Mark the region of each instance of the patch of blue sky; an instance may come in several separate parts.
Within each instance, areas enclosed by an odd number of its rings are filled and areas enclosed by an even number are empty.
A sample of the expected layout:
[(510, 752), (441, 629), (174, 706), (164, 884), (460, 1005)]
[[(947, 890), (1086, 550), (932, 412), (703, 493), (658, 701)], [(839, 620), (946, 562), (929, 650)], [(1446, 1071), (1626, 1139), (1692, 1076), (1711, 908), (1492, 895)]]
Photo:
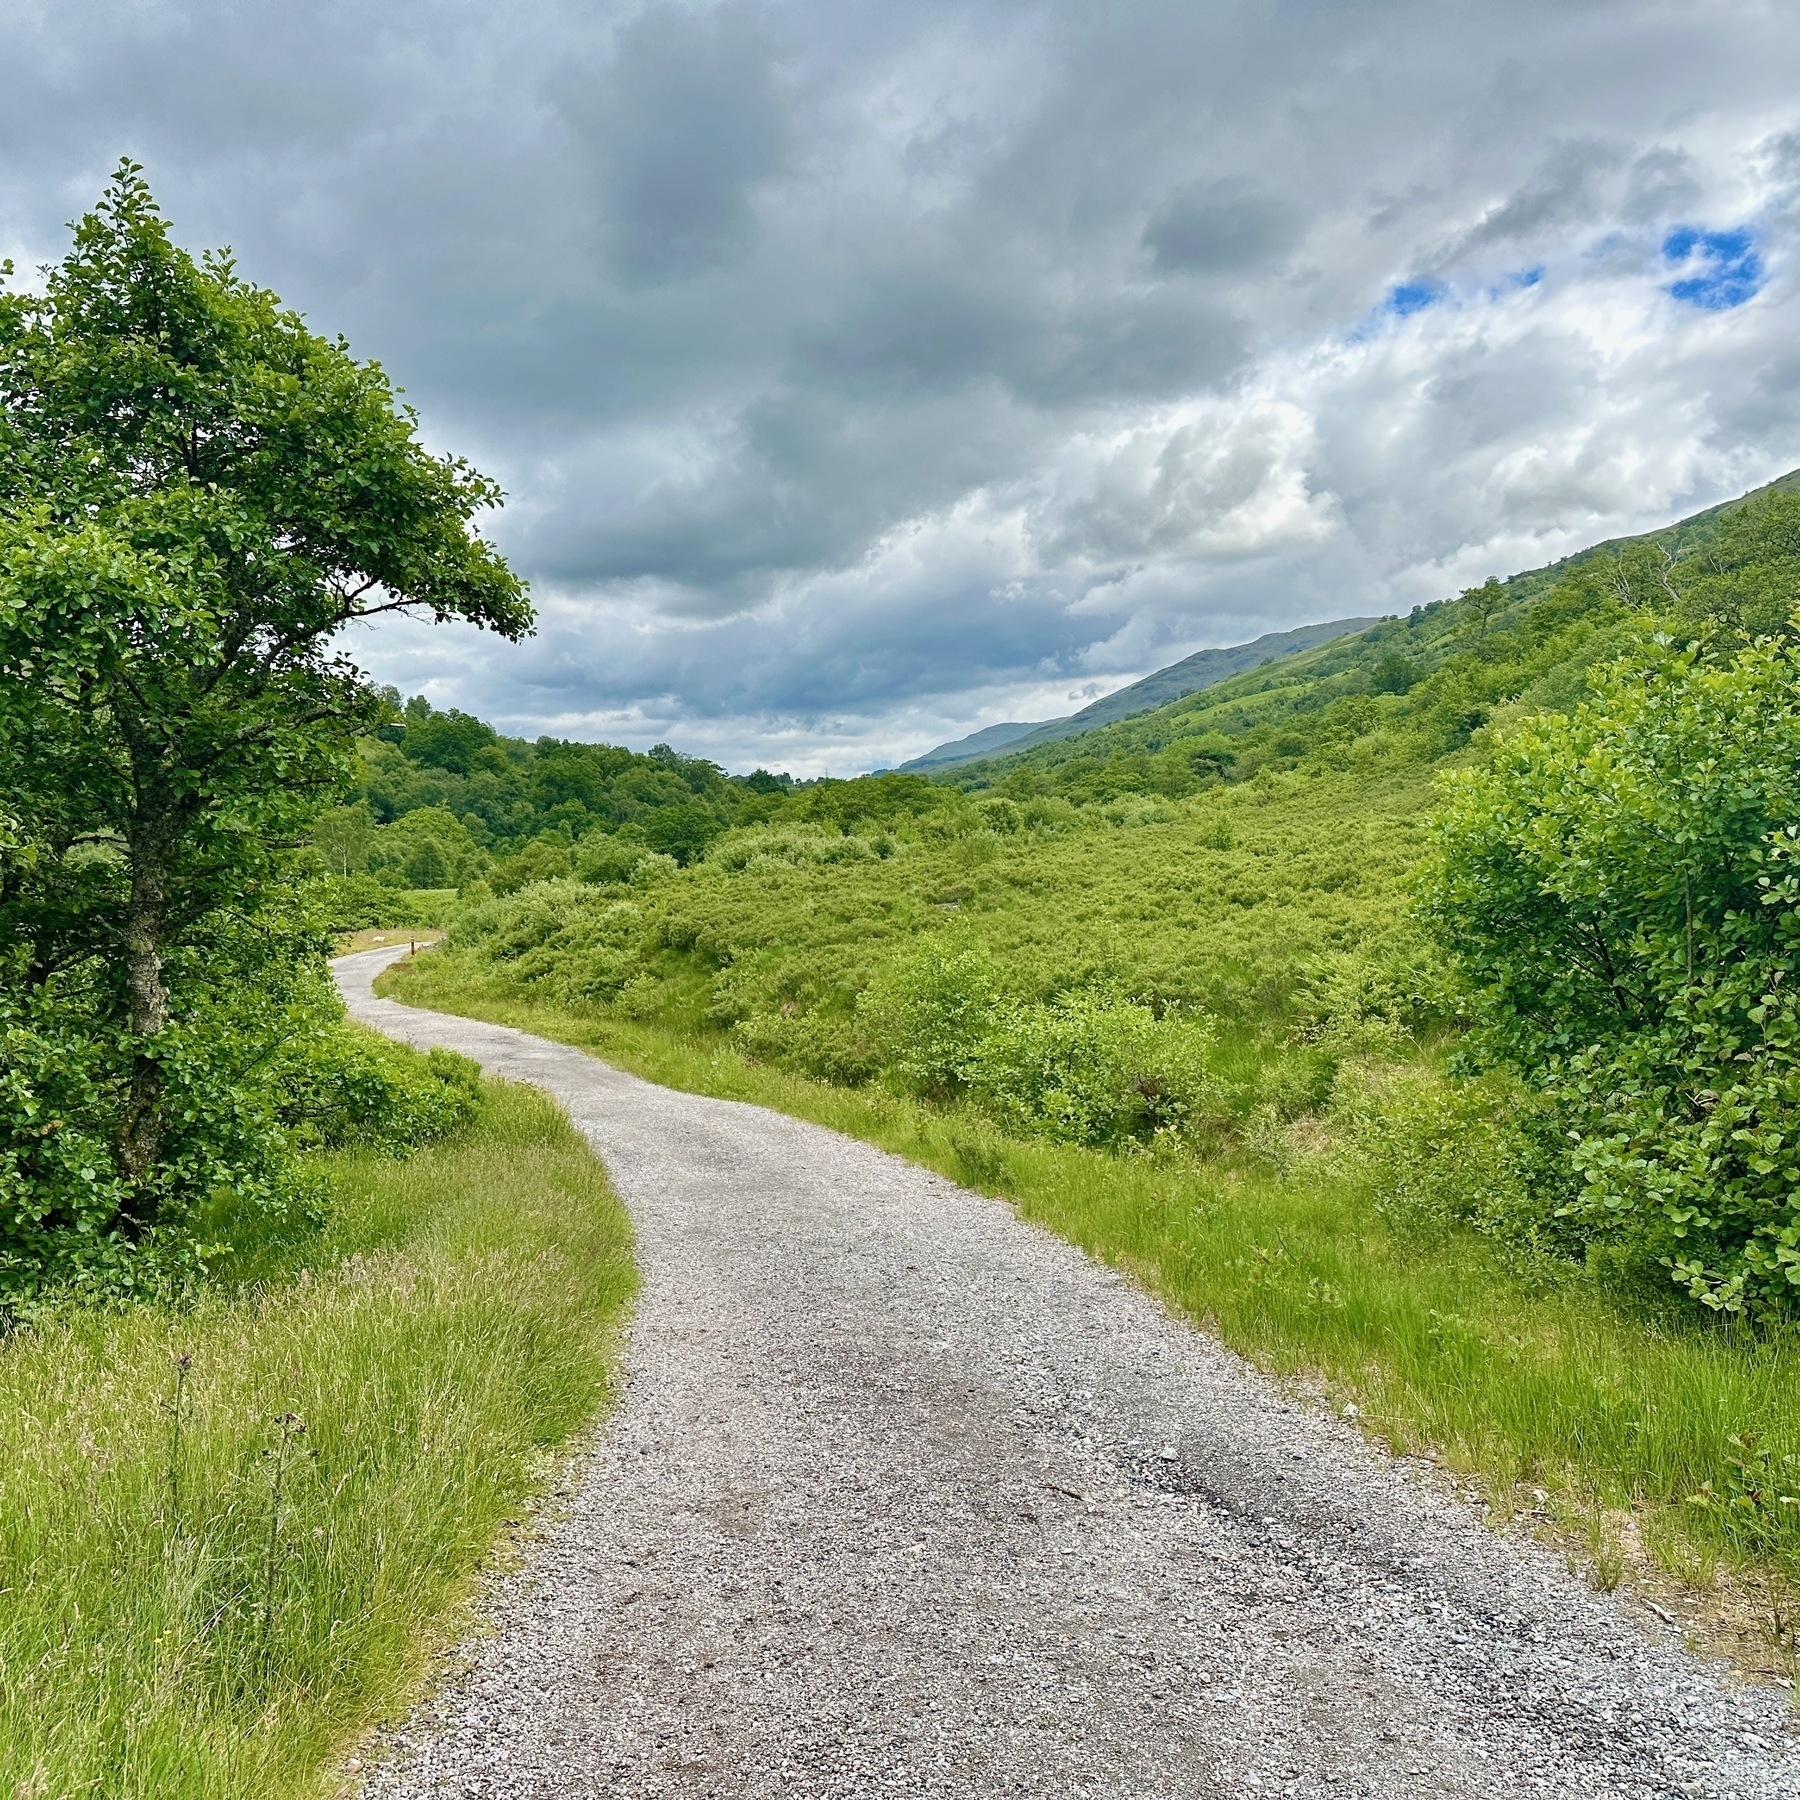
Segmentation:
[(1416, 280), (1398, 284), (1391, 288), (1383, 302), (1380, 310), (1394, 317), (1405, 318), (1426, 310), (1446, 299), (1449, 289), (1442, 283), (1430, 280)]
[(1663, 259), (1683, 272), (1664, 289), (1676, 301), (1707, 311), (1729, 310), (1748, 302), (1762, 287), (1766, 271), (1753, 232), (1749, 227), (1713, 232), (1689, 224), (1673, 227), (1662, 240)]
[(1425, 277), (1398, 283), (1391, 287), (1368, 316), (1347, 334), (1347, 341), (1353, 344), (1367, 342), (1378, 334), (1382, 326), (1394, 320), (1404, 320), (1427, 310), (1451, 297), (1451, 289), (1445, 284)]

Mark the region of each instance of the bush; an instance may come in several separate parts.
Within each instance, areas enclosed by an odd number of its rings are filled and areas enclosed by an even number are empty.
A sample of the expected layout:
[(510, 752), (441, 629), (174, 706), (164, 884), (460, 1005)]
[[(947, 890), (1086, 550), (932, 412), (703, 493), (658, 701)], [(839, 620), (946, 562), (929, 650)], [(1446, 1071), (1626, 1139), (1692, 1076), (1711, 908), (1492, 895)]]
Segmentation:
[(437, 1047), (424, 1056), (359, 1027), (342, 1022), (326, 1029), (296, 1052), (281, 1073), (278, 1115), (299, 1146), (310, 1148), (360, 1147), (403, 1156), (420, 1145), (445, 1138), (471, 1118), (479, 1100), (481, 1075), (477, 1062)]
[(642, 845), (602, 833), (594, 833), (583, 839), (576, 854), (575, 873), (584, 884), (602, 885), (626, 882), (647, 853)]
[(1562, 1214), (1584, 1242), (1618, 1265), (1663, 1272), (1694, 1299), (1717, 1312), (1771, 1315), (1800, 1311), (1800, 1003), (1791, 982), (1800, 939), (1800, 655), (1792, 645), (1755, 645), (1719, 667), (1659, 641), (1593, 678), (1593, 697), (1570, 716), (1534, 720), (1502, 744), (1491, 767), (1456, 777), (1426, 889), (1425, 915), (1461, 972), (1475, 1066), (1510, 1066), (1543, 1092), (1559, 1123)]
[(536, 883), (569, 879), (576, 871), (576, 857), (567, 847), (550, 840), (538, 839), (528, 844), (516, 855), (494, 864), (485, 877), (492, 892), (504, 896)]
[(445, 1135), (468, 1117), (479, 1075), (474, 1064), (441, 1051), (425, 1058), (349, 1026), (320, 961), (298, 959), (302, 927), (263, 944), (260, 963), (250, 941), (220, 945), (214, 985), (195, 983), (158, 1045), (168, 1135), (152, 1225), (114, 1162), (107, 1126), (131, 1069), (122, 1043), (55, 985), (35, 996), (0, 986), (0, 1318), (32, 1310), (57, 1294), (130, 1295), (177, 1290), (199, 1278), (233, 1233), (277, 1230), (308, 1213), (312, 1191), (297, 1171), (297, 1150), (355, 1144), (395, 1154)]
[(437, 894), (419, 894), (382, 882), (369, 875), (327, 876), (318, 883), (318, 899), (330, 930), (337, 932), (436, 924), (439, 909)]
[(715, 840), (706, 852), (706, 863), (738, 873), (748, 868), (813, 867), (878, 859), (893, 854), (894, 840), (882, 834), (872, 838), (831, 831), (810, 824), (737, 829)]
[(1339, 1065), (1330, 1100), (1331, 1122), (1338, 1140), (1337, 1160), (1347, 1173), (1368, 1183), (1378, 1209), (1404, 1238), (1419, 1245), (1435, 1245), (1453, 1226), (1469, 1226), (1497, 1240), (1522, 1263), (1545, 1252), (1567, 1257), (1575, 1237), (1566, 1218), (1559, 1216), (1557, 1187), (1543, 1184), (1543, 1111), (1517, 1082), (1497, 1073), (1477, 1080), (1448, 1080), (1429, 1067), (1352, 1058)]
[(884, 969), (859, 999), (859, 1012), (880, 1050), (884, 1064), (903, 1086), (929, 1098), (950, 1099), (966, 1091), (977, 1052), (1007, 991), (998, 967), (986, 952), (974, 948), (946, 954), (927, 953), (903, 959)]
[(585, 885), (566, 881), (539, 883), (469, 909), (457, 917), (447, 940), (452, 951), (474, 949), (500, 966), (509, 977), (565, 1004), (609, 1003), (645, 972), (641, 953), (645, 932), (643, 912), (634, 901), (600, 893)]
[(997, 965), (982, 949), (967, 949), (947, 955), (921, 955), (890, 965), (864, 995), (859, 1013), (887, 1070), (907, 1089), (940, 1100), (967, 1097), (1008, 1130), (1084, 1145), (1112, 1145), (1213, 1122), (1223, 1098), (1206, 1065), (1214, 1028), (1200, 1015), (1169, 1011), (1160, 1017), (1148, 1006), (1099, 988), (1076, 989), (1045, 1002), (1010, 993)]
[(134, 1184), (116, 1163), (113, 1123), (132, 1090), (136, 1045), (84, 983), (55, 977), (38, 988), (0, 982), (0, 1315), (31, 1305), (52, 1291), (148, 1292), (193, 1279), (210, 1253), (204, 1221), (218, 1199), (229, 1194), (241, 1215), (282, 1215), (305, 1200), (292, 1178), (288, 1139), (276, 1115), (277, 1074), (292, 1046), (340, 1009), (323, 974), (314, 927), (298, 908), (284, 915), (269, 910), (258, 921), (226, 923), (215, 937), (170, 961), (178, 1000), (155, 1049), (163, 1115), (161, 1156), (151, 1181)]
[(1210, 1022), (1198, 1016), (1157, 1015), (1143, 1004), (1085, 991), (1063, 996), (1053, 1002), (1001, 1008), (975, 1046), (965, 1076), (971, 1094), (1004, 1128), (1072, 1143), (1104, 1147), (1199, 1125), (1207, 1118), (1216, 1093), (1205, 1060), (1213, 1036)]

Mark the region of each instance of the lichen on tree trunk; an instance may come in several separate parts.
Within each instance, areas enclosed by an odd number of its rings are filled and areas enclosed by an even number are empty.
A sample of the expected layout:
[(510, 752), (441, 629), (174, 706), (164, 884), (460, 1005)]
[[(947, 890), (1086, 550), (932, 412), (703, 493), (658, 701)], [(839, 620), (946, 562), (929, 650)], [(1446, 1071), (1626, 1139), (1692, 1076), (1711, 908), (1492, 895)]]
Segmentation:
[(128, 1221), (140, 1231), (152, 1222), (154, 1203), (148, 1180), (156, 1165), (162, 1137), (162, 1074), (153, 1043), (168, 1025), (169, 995), (163, 976), (161, 941), (166, 892), (165, 872), (156, 856), (141, 854), (133, 856), (132, 885), (125, 935), (125, 967), (132, 1052), (132, 1064), (125, 1105), (120, 1116), (115, 1148), (118, 1168), (135, 1190)]

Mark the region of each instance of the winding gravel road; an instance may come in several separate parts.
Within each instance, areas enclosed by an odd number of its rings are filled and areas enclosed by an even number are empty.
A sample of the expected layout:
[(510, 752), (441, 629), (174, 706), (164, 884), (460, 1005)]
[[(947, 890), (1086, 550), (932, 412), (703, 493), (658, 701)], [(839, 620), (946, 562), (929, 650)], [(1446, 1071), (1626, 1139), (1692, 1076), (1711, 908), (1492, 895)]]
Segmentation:
[(368, 1787), (379, 1799), (572, 1797), (1130, 1796), (1134, 1800), (1220, 1795), (1800, 1797), (1792, 1712), (1779, 1691), (1738, 1685), (1570, 1576), (1548, 1551), (1489, 1532), (1473, 1511), (1364, 1444), (1351, 1426), (1283, 1398), (1256, 1371), (1113, 1274), (990, 1200), (854, 1141), (752, 1106), (678, 1094), (527, 1034), (375, 1000), (369, 983), (397, 950), (376, 950), (336, 965), (353, 1015), (412, 1045), (445, 1045), (554, 1095), (598, 1149), (634, 1219), (645, 1283), (629, 1337), (627, 1392), (524, 1570), (498, 1591), (493, 1634), (474, 1643), (470, 1667), (399, 1733)]

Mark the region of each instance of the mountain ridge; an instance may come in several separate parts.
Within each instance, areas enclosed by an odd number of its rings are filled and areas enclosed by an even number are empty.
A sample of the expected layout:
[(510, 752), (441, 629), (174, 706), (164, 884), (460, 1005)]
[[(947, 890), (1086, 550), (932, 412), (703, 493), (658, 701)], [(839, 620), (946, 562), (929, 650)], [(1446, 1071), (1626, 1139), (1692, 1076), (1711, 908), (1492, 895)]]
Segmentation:
[(897, 773), (936, 773), (1002, 753), (1013, 754), (1149, 711), (1261, 665), (1367, 629), (1380, 622), (1376, 617), (1359, 617), (1318, 623), (1264, 635), (1245, 644), (1206, 648), (1108, 694), (1074, 714), (1047, 721), (997, 724), (944, 744), (897, 767)]
[[(1247, 698), (1272, 684), (1292, 685), (1340, 675), (1354, 663), (1373, 663), (1388, 653), (1405, 660), (1423, 657), (1422, 673), (1446, 651), (1466, 614), (1485, 633), (1490, 614), (1497, 627), (1556, 585), (1594, 563), (1618, 559), (1633, 548), (1659, 546), (1679, 558), (1705, 545), (1725, 517), (1766, 496), (1800, 490), (1800, 469), (1792, 470), (1745, 492), (1644, 532), (1600, 540), (1538, 567), (1491, 580), (1483, 586), (1413, 608), (1411, 614), (1361, 622), (1359, 629), (1326, 635), (1310, 646), (1292, 649), (1205, 683), (1203, 689), (1222, 688), (1221, 702), (1240, 693)], [(996, 746), (936, 762), (920, 772), (946, 777), (959, 785), (985, 781), (987, 768), (1023, 766), (1013, 760), (1088, 754), (1054, 747), (1070, 738), (1096, 736), (1091, 754), (1106, 755), (1127, 738), (1161, 739), (1166, 733), (1158, 721), (1198, 705), (1201, 688), (1193, 688), (1111, 720), (1091, 719), (1071, 728), (1022, 734)], [(1121, 700), (1133, 690), (1123, 689), (1107, 700)], [(1150, 684), (1167, 670), (1144, 679)]]

